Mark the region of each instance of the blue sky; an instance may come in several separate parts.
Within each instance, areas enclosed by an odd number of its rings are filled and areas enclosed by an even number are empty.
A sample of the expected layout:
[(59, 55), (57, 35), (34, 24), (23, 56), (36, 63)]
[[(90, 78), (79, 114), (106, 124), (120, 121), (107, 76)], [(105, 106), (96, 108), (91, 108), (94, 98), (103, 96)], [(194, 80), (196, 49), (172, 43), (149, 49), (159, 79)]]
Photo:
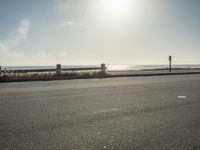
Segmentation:
[(198, 0), (94, 0), (4, 0), (0, 0), (0, 65), (54, 65), (58, 63), (65, 65), (93, 65), (102, 63), (111, 64), (165, 64), (168, 60), (168, 55), (172, 55), (174, 59), (174, 63), (200, 63), (200, 1)]

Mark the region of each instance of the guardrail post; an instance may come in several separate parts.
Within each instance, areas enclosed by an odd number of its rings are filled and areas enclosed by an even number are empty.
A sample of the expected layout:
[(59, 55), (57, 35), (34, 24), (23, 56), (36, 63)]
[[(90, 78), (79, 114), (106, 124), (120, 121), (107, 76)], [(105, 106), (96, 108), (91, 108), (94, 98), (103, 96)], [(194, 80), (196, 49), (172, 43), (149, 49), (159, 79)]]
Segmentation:
[(101, 65), (101, 71), (104, 72), (106, 71), (106, 66), (103, 62)]
[(59, 74), (61, 73), (61, 68), (62, 70), (61, 64), (57, 64), (56, 67), (56, 73)]
[(169, 72), (173, 71), (172, 70), (172, 56), (169, 56)]

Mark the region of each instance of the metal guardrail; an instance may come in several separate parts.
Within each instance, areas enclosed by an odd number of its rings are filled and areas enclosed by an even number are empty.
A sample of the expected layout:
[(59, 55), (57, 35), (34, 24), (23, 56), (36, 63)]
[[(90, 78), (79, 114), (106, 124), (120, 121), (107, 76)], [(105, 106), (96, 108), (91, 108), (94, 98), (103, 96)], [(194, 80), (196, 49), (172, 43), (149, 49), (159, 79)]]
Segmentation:
[(105, 64), (101, 64), (101, 67), (86, 67), (76, 68), (78, 67), (70, 68), (72, 67), (68, 68), (61, 68), (61, 66), (62, 65), (58, 64), (55, 69), (18, 69), (14, 70), (10, 69), (9, 70), (5, 69), (6, 70), (1, 70), (1, 65), (0, 68), (0, 74), (3, 73), (26, 73), (41, 72), (58, 72), (56, 73), (63, 71), (85, 71), (89, 70), (87, 71), (94, 70), (100, 70), (105, 71), (106, 69)]
[[(34, 72), (55, 72), (58, 70), (56, 69), (27, 69), (19, 70), (21, 69), (17, 70), (1, 70), (2, 73), (6, 73), (4, 72), (9, 73), (26, 73), (31, 72), (29, 73)], [(94, 68), (65, 68), (60, 70), (63, 71), (80, 71), (95, 70), (101, 70), (101, 68), (100, 67), (96, 67)]]
[(7, 70), (1, 70), (2, 73), (26, 73), (31, 72), (29, 73), (34, 72), (53, 72), (57, 70), (55, 69), (27, 69), (19, 70), (21, 69), (17, 70), (9, 70), (5, 69)]
[(63, 71), (78, 71), (91, 70), (101, 70), (101, 67), (90, 67), (86, 68), (65, 68), (61, 70)]

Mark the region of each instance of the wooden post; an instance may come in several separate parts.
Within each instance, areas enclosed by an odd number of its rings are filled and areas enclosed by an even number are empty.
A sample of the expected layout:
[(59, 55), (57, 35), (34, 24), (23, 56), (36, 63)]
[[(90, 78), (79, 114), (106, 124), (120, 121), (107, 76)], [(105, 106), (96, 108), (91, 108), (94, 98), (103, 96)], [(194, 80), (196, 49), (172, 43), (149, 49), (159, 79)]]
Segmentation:
[(62, 73), (61, 72), (62, 67), (61, 64), (57, 64), (56, 67), (56, 73), (58, 74)]
[(103, 64), (101, 64), (101, 71), (104, 72), (106, 71), (106, 66), (103, 62)]
[(172, 56), (169, 56), (169, 72), (173, 71), (172, 70)]

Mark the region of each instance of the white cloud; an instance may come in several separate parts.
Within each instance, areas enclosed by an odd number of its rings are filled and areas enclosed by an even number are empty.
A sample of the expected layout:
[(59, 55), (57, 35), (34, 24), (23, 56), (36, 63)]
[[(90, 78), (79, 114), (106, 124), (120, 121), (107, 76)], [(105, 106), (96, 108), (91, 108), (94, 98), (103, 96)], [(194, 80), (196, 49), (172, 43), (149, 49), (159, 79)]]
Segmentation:
[(17, 33), (21, 34), (21, 37), (22, 35), (25, 39), (27, 36), (27, 34), (31, 25), (30, 21), (28, 20), (22, 20), (19, 27), (18, 26)]
[(5, 51), (6, 49), (5, 43), (4, 45), (0, 40), (0, 51)]
[(29, 31), (31, 24), (29, 20), (24, 19), (24, 20), (21, 21), (18, 28), (17, 27), (16, 31), (12, 32), (11, 33), (10, 37), (9, 37), (3, 41), (0, 41), (0, 50), (5, 50), (6, 48), (6, 50), (10, 49), (15, 46), (17, 45), (27, 38), (27, 35)]
[(67, 21), (63, 21), (63, 22), (56, 23), (56, 26), (59, 27), (63, 28), (66, 27), (79, 26), (83, 26), (84, 24), (80, 22)]
[(9, 59), (20, 58), (24, 57), (24, 53), (16, 50), (16, 46), (23, 42), (27, 37), (27, 35), (30, 29), (31, 24), (29, 20), (25, 19), (21, 21), (18, 27), (15, 31), (11, 31), (11, 33), (9, 37), (4, 40), (0, 41), (0, 54), (3, 58), (2, 59), (6, 57), (6, 59)]
[[(78, 15), (75, 15), (76, 17), (73, 17), (73, 14), (76, 14), (77, 14), (77, 13), (76, 9), (79, 9), (78, 5), (73, 5), (77, 3), (75, 3), (71, 1), (65, 0), (54, 0), (55, 2), (56, 9), (58, 13), (60, 16), (60, 20), (56, 22), (53, 23), (55, 27), (61, 28), (72, 27), (79, 27), (84, 26), (84, 23), (79, 20), (77, 20), (77, 16)], [(66, 18), (72, 18), (68, 20)]]

